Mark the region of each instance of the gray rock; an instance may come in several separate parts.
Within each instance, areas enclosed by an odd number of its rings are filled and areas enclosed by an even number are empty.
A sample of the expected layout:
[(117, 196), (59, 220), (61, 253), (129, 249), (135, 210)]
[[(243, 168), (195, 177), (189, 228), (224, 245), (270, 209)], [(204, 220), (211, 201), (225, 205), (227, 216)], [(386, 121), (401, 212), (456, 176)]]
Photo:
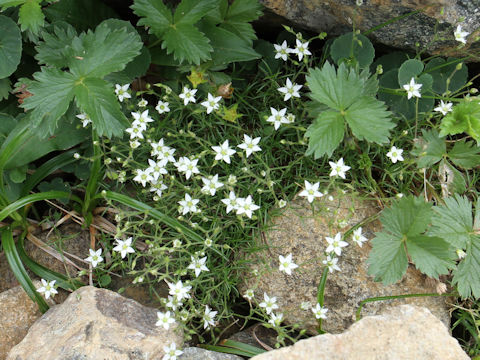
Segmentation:
[(344, 333), (335, 335), (327, 334), (300, 341), (294, 345), (255, 356), (251, 360), (349, 360), (370, 359), (387, 360), (391, 359), (400, 360), (468, 360), (469, 358), (455, 339), (450, 336), (447, 328), (425, 308), (408, 305), (403, 305), (392, 309), (381, 315), (365, 317), (353, 325)]
[(155, 309), (143, 306), (132, 300), (128, 299), (108, 290), (87, 286), (79, 289), (70, 295), (65, 302), (50, 309), (32, 326), (22, 342), (15, 346), (8, 355), (7, 360), (60, 360), (71, 359), (94, 360), (102, 359), (129, 360), (161, 359), (164, 354), (163, 347), (175, 342), (179, 349), (183, 344), (183, 335), (180, 328), (173, 326), (168, 330), (155, 326), (157, 317)]
[[(388, 21), (396, 17), (420, 10), (417, 14), (412, 15), (376, 30), (369, 35), (373, 40), (389, 46), (414, 51), (416, 42), (422, 47), (431, 43), (436, 32), (439, 39), (429, 49), (430, 53), (446, 56), (456, 56), (463, 57), (463, 50), (457, 51), (459, 43), (454, 40), (453, 32), (458, 24), (462, 24), (462, 30), (470, 33), (466, 48), (473, 52), (480, 48), (479, 42), (472, 44), (479, 33), (480, 23), (480, 0), (428, 0), (422, 1), (400, 0), (363, 0), (362, 6), (356, 6), (356, 0), (259, 0), (268, 9), (303, 28), (318, 32), (325, 31), (330, 35), (337, 35), (352, 31), (352, 23), (355, 22), (355, 28), (363, 32)], [(458, 22), (463, 18), (463, 22)]]
[[(263, 302), (263, 293), (276, 297), (279, 307), (275, 312), (284, 314), (285, 322), (292, 325), (296, 323), (307, 329), (312, 334), (316, 334), (317, 322), (310, 309), (301, 309), (302, 303), (309, 302), (312, 306), (316, 304), (317, 289), (323, 270), (324, 251), (327, 245), (326, 236), (332, 237), (338, 232), (344, 233), (353, 226), (377, 214), (379, 210), (374, 200), (362, 200), (359, 195), (351, 194), (344, 195), (340, 191), (331, 202), (326, 196), (314, 202), (315, 213), (312, 213), (312, 206), (306, 200), (298, 198), (289, 204), (280, 215), (273, 218), (271, 229), (264, 234), (266, 243), (260, 242), (259, 246), (268, 245), (269, 249), (248, 256), (252, 262), (251, 271), (243, 276), (244, 283), (239, 287), (243, 295), (247, 289), (253, 289), (257, 303)], [(433, 293), (436, 289), (425, 283), (426, 277), (414, 268), (410, 266), (401, 282), (387, 286), (374, 281), (367, 273), (368, 266), (366, 262), (371, 246), (365, 242), (361, 248), (349, 239), (343, 239), (350, 244), (344, 248), (338, 262), (341, 271), (336, 271), (328, 275), (325, 291), (325, 305), (329, 310), (326, 318), (323, 323), (323, 329), (332, 333), (342, 332), (355, 321), (355, 313), (361, 300), (373, 297), (408, 294)], [(445, 324), (449, 324), (449, 314), (445, 297), (413, 297), (415, 298), (371, 302), (362, 308), (362, 316), (377, 314), (392, 306), (408, 303), (426, 307)], [(278, 256), (293, 253), (293, 261), (301, 266), (288, 275), (278, 270)], [(371, 240), (381, 228), (380, 221), (376, 220), (363, 226), (364, 235)]]
[(242, 358), (236, 355), (229, 354), (211, 351), (196, 347), (189, 347), (182, 350), (183, 354), (177, 359), (182, 360), (242, 360)]

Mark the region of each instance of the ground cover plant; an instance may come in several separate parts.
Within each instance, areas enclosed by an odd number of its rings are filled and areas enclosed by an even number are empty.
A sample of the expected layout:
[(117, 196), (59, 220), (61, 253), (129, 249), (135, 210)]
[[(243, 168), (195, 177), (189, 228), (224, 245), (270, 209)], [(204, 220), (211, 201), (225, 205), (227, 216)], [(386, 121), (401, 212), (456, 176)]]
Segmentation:
[[(254, 301), (255, 288), (239, 294), (237, 285), (250, 264), (238, 255), (260, 249), (256, 241), (270, 226), (270, 219), (298, 195), (310, 202), (338, 191), (354, 191), (376, 200), (384, 209), (379, 216), (384, 229), (368, 240), (359, 226), (326, 237), (323, 276), (319, 281), (317, 302), (306, 309), (318, 320), (320, 333), (328, 311), (322, 299), (328, 273), (340, 271), (342, 248), (372, 242), (368, 273), (386, 285), (401, 280), (409, 263), (434, 280), (446, 275), (452, 294), (458, 298), (453, 325), (470, 356), (479, 355), (478, 311), (480, 260), (478, 179), (480, 128), (480, 104), (474, 84), (477, 75), (467, 73), (468, 53), (457, 59), (423, 55), (429, 49), (378, 56), (368, 38), (356, 31), (325, 41), (326, 34), (308, 36), (286, 26), (273, 42), (258, 39), (250, 23), (262, 14), (257, 0), (183, 0), (176, 6), (153, 0), (134, 0), (131, 10), (137, 21), (123, 20), (105, 5), (89, 20), (68, 15), (73, 2), (64, 0), (57, 3), (15, 1), (2, 3), (0, 50), (0, 75), (1, 112), (0, 185), (2, 248), (20, 283), (44, 312), (49, 307), (43, 298), (54, 297), (57, 286), (71, 291), (85, 284), (80, 276), (89, 275), (88, 283), (109, 288), (113, 274), (131, 278), (134, 283), (149, 284), (158, 304), (158, 325), (168, 329), (174, 322), (183, 326), (187, 341), (215, 345), (229, 326), (257, 322), (278, 331), (277, 347), (303, 338), (306, 331), (285, 323), (274, 294), (262, 294), (264, 301)], [(24, 251), (24, 240), (29, 238), (33, 217), (42, 220), (41, 208), (36, 201), (59, 199), (62, 207), (92, 231), (91, 250), (83, 259), (88, 268), (73, 278), (56, 273), (32, 261)], [(279, 270), (289, 275), (302, 268), (289, 253), (278, 258)], [(251, 356), (260, 350), (230, 342), (230, 348), (210, 347)], [(43, 286), (35, 290), (23, 266), (27, 266), (42, 278)], [(98, 215), (100, 206), (114, 214), (107, 222), (114, 229), (100, 226)], [(452, 34), (461, 49), (468, 35), (459, 25)], [(182, 351), (174, 343), (166, 347), (165, 359), (175, 359)], [(93, 2), (83, 1), (82, 11), (94, 10)], [(157, 293), (159, 283), (164, 285), (168, 296)]]

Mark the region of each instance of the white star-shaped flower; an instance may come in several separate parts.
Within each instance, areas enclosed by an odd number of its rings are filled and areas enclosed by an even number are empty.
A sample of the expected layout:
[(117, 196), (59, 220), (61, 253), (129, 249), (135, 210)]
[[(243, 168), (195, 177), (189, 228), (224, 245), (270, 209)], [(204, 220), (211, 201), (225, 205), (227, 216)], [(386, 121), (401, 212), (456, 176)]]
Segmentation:
[(191, 160), (189, 158), (185, 157), (181, 157), (175, 164), (175, 166), (177, 166), (178, 171), (184, 173), (187, 180), (188, 179), (190, 178), (192, 174), (198, 174), (199, 170), (197, 166), (198, 160), (199, 159), (195, 159)]
[(183, 354), (183, 351), (180, 350), (176, 348), (176, 344), (173, 342), (169, 345), (171, 346), (164, 346), (163, 349), (165, 353), (165, 354), (162, 358), (162, 360), (177, 360), (177, 357)]
[(138, 107), (142, 108), (147, 106), (148, 105), (148, 101), (142, 98), (138, 103), (138, 105), (137, 103)]
[(248, 158), (253, 152), (257, 152), (262, 150), (258, 145), (261, 139), (260, 137), (252, 138), (250, 137), (246, 134), (244, 134), (244, 141), (241, 145), (236, 146), (246, 151), (246, 157)]
[(260, 307), (265, 308), (266, 313), (269, 314), (273, 311), (273, 310), (278, 309), (278, 305), (276, 303), (276, 297), (269, 297), (265, 292), (264, 295), (264, 301), (259, 304)]
[(289, 49), (287, 45), (287, 41), (285, 39), (281, 45), (275, 44), (274, 43), (275, 52), (276, 50), (275, 59), (280, 58), (284, 61), (287, 61), (288, 53), (292, 51), (292, 49)]
[(169, 103), (168, 102), (158, 101), (158, 102), (155, 108), (159, 114), (161, 114), (166, 113), (170, 111), (169, 107)]
[(230, 197), (221, 200), (221, 202), (225, 204), (227, 206), (226, 211), (227, 215), (230, 211), (234, 210), (237, 210), (239, 205), (238, 203), (238, 199), (233, 191), (230, 191), (229, 196)]
[(419, 90), (421, 89), (422, 85), (423, 84), (419, 84), (415, 83), (415, 79), (412, 77), (409, 84), (407, 84), (403, 85), (403, 87), (407, 92), (407, 99), (409, 99), (413, 97), (416, 97), (421, 98), (421, 94)]
[(235, 150), (230, 148), (229, 146), (229, 142), (230, 141), (226, 140), (219, 146), (212, 146), (212, 149), (216, 152), (215, 159), (216, 160), (222, 160), (228, 164), (230, 164), (230, 156), (231, 156), (237, 152)]
[(279, 270), (284, 272), (289, 275), (291, 275), (293, 270), (299, 267), (295, 264), (292, 259), (292, 255), (291, 253), (284, 257), (283, 255), (279, 255)]
[(296, 47), (290, 52), (297, 54), (299, 61), (302, 61), (303, 57), (308, 55), (312, 55), (312, 54), (308, 49), (309, 42), (303, 42), (299, 39), (297, 37), (296, 42)]
[(273, 326), (278, 328), (283, 320), (283, 313), (281, 313), (277, 315), (272, 312), (270, 315), (270, 318), (268, 322)]
[(216, 193), (217, 189), (218, 189), (224, 186), (224, 184), (218, 181), (218, 174), (216, 174), (216, 175), (209, 179), (209, 178), (202, 177), (202, 181), (204, 184), (201, 191), (205, 193), (209, 193), (213, 197)]
[(145, 170), (148, 171), (155, 181), (162, 175), (164, 175), (168, 174), (168, 172), (165, 167), (169, 160), (165, 159), (164, 159), (157, 161), (151, 160), (153, 159), (148, 159), (149, 166), (150, 167)]
[(54, 295), (58, 293), (58, 292), (54, 287), (56, 280), (53, 280), (49, 282), (42, 278), (41, 281), (43, 286), (39, 287), (41, 288), (36, 289), (37, 292), (42, 293), (46, 299), (49, 299), (51, 295), (52, 297), (52, 299)]
[(336, 163), (331, 161), (329, 161), (330, 167), (331, 165), (332, 170), (329, 175), (330, 177), (335, 176), (339, 176), (344, 179), (345, 179), (345, 172), (349, 170), (351, 167), (345, 165), (342, 157)]
[(324, 252), (329, 253), (334, 252), (337, 256), (341, 256), (342, 248), (348, 246), (349, 244), (341, 239), (341, 233), (337, 233), (334, 238), (329, 237), (325, 237), (328, 244), (328, 246)]
[(205, 311), (203, 317), (204, 325), (204, 329), (208, 328), (210, 326), (215, 326), (215, 321), (214, 319), (218, 312), (216, 311), (212, 311), (207, 304), (205, 307)]
[(139, 124), (143, 124), (145, 130), (146, 128), (146, 124), (155, 121), (148, 115), (149, 110), (147, 109), (141, 113), (139, 112), (131, 112), (132, 117), (133, 115), (134, 121), (132, 124), (132, 125)]
[(192, 287), (191, 286), (183, 285), (182, 281), (180, 280), (174, 284), (167, 281), (167, 285), (169, 286), (169, 294), (177, 298), (178, 302), (185, 298), (190, 298), (190, 296), (189, 291), (190, 291)]
[(97, 265), (99, 263), (103, 261), (103, 257), (101, 256), (102, 250), (103, 249), (99, 249), (96, 251), (92, 249), (89, 249), (89, 254), (91, 255), (85, 259), (84, 260), (91, 263), (91, 264), (94, 269)]
[(244, 298), (250, 301), (251, 300), (254, 298), (254, 290), (252, 289), (247, 289), (245, 293), (243, 295)]
[(156, 326), (162, 326), (163, 328), (168, 330), (169, 329), (171, 324), (175, 323), (175, 320), (171, 315), (170, 311), (166, 311), (165, 313), (161, 312), (157, 312), (157, 317), (158, 319), (156, 323)]
[(132, 241), (132, 237), (130, 237), (125, 240), (115, 239), (118, 245), (113, 248), (113, 251), (120, 252), (121, 254), (121, 258), (124, 259), (128, 252), (129, 253), (135, 253), (135, 251), (131, 246)]
[(289, 123), (289, 122), (285, 116), (287, 109), (288, 108), (284, 108), (280, 110), (277, 110), (272, 107), (270, 108), (271, 112), (271, 116), (267, 118), (266, 122), (272, 122), (276, 131), (279, 128), (282, 123), (284, 124)]
[(162, 179), (158, 179), (150, 182), (151, 185), (150, 192), (153, 192), (157, 195), (155, 196), (161, 197), (164, 190), (166, 190), (168, 187), (164, 184)]
[(319, 191), (318, 190), (319, 186), (319, 182), (312, 184), (306, 180), (305, 181), (305, 189), (300, 192), (298, 196), (302, 196), (307, 197), (308, 203), (312, 203), (314, 199), (318, 197), (318, 198), (323, 196), (324, 194)]
[(221, 96), (216, 97), (209, 93), (208, 94), (208, 99), (200, 104), (205, 107), (206, 107), (207, 111), (207, 114), (210, 114), (213, 110), (217, 110), (219, 107), (219, 103), (222, 98)]
[(447, 113), (452, 111), (452, 106), (454, 105), (450, 102), (444, 103), (443, 100), (441, 100), (439, 106), (438, 106), (433, 110), (436, 111), (440, 112), (444, 115), (448, 114)]
[(237, 199), (238, 205), (236, 214), (238, 215), (245, 214), (248, 218), (252, 218), (252, 213), (260, 208), (261, 207), (255, 204), (254, 205), (251, 195), (248, 195), (247, 198), (239, 198)]
[(335, 270), (337, 271), (341, 271), (337, 264), (338, 262), (338, 258), (332, 258), (332, 256), (331, 255), (327, 255), (327, 259), (322, 261), (323, 264), (327, 266), (329, 272), (331, 273)]
[(144, 170), (138, 169), (136, 171), (136, 176), (132, 179), (135, 181), (141, 183), (143, 187), (145, 187), (147, 182), (150, 182), (154, 180), (153, 176), (151, 174), (151, 169), (148, 168)]
[(368, 241), (368, 240), (362, 233), (362, 227), (360, 227), (355, 230), (354, 231), (352, 237), (352, 241), (354, 241), (358, 246), (362, 247), (363, 243)]
[(327, 318), (326, 314), (328, 311), (328, 309), (323, 307), (319, 304), (317, 302), (316, 306), (311, 309), (317, 319), (325, 319)]
[(466, 36), (470, 35), (469, 34), (469, 32), (462, 31), (462, 28), (459, 24), (454, 32), (455, 40), (464, 44), (466, 44)]
[(82, 113), (75, 116), (80, 119), (82, 121), (82, 125), (84, 128), (86, 127), (92, 122), (88, 115), (86, 113)]
[(184, 105), (187, 105), (189, 102), (196, 103), (195, 95), (198, 89), (189, 89), (188, 87), (184, 87), (182, 93), (178, 96), (184, 101)]
[(167, 299), (168, 299), (167, 304), (166, 302), (166, 307), (171, 309), (174, 311), (175, 311), (182, 306), (183, 306), (183, 304), (181, 301), (180, 302), (176, 296), (171, 296), (169, 295)]
[(387, 154), (387, 158), (388, 157), (391, 159), (392, 163), (396, 163), (398, 161), (403, 161), (404, 159), (402, 155), (403, 151), (403, 149), (398, 149), (394, 146), (392, 146), (390, 150)]
[(207, 257), (199, 258), (201, 259), (196, 259), (195, 257), (191, 256), (191, 261), (192, 261), (187, 268), (195, 271), (195, 276), (198, 277), (201, 272), (204, 271), (209, 271), (209, 270), (205, 264), (207, 260)]
[(129, 86), (131, 85), (127, 84), (126, 84), (122, 86), (118, 84), (116, 84), (115, 87), (115, 93), (117, 96), (120, 102), (124, 102), (122, 101), (126, 98), (131, 98), (131, 96), (128, 92)]
[(285, 87), (278, 88), (277, 90), (282, 93), (285, 94), (284, 98), (284, 102), (290, 99), (291, 97), (295, 97), (300, 98), (300, 94), (299, 94), (298, 90), (302, 88), (304, 86), (294, 83), (293, 84), (289, 78), (287, 78)]
[(144, 139), (143, 132), (145, 130), (144, 128), (144, 124), (138, 123), (133, 124), (132, 122), (132, 127), (130, 128), (128, 128), (124, 131), (130, 134), (130, 139), (135, 139), (139, 138), (140, 139)]
[(196, 205), (198, 204), (199, 200), (200, 199), (193, 199), (189, 194), (185, 194), (185, 199), (177, 202), (181, 205), (182, 212), (182, 216), (190, 212), (195, 213), (199, 211)]

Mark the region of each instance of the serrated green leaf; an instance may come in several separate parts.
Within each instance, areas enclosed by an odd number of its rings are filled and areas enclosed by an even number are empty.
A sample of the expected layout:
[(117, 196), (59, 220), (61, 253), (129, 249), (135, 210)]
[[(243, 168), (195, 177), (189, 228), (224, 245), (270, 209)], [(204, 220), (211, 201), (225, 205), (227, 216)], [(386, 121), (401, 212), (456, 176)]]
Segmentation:
[(163, 38), (162, 48), (167, 50), (167, 54), (171, 54), (173, 52), (175, 59), (182, 63), (186, 60), (191, 63), (198, 65), (202, 62), (211, 59), (210, 54), (213, 50), (207, 37), (192, 25), (186, 24), (182, 24), (169, 29), (164, 35)]
[(360, 78), (362, 78), (364, 82), (364, 84), (363, 95), (368, 96), (376, 97), (377, 94), (379, 89), (379, 82), (377, 77), (376, 74), (370, 76), (369, 68), (365, 68), (360, 74)]
[(20, 30), (13, 20), (0, 14), (0, 78), (5, 78), (11, 75), (16, 70), (21, 58), (22, 48), (22, 39)]
[(4, 79), (0, 79), (0, 101), (8, 98), (11, 90), (12, 90), (11, 85), (9, 78), (2, 78)]
[(451, 249), (449, 244), (440, 237), (433, 237), (421, 235), (407, 237), (406, 243), (408, 254), (418, 270), (430, 277), (438, 279), (440, 275), (449, 273), (449, 269), (455, 268), (455, 264), (453, 260), (455, 257), (455, 252)]
[(262, 7), (258, 0), (235, 0), (229, 7), (227, 11), (226, 20), (232, 20), (240, 22), (249, 22), (253, 21), (257, 19), (261, 16), (262, 12), (261, 11)]
[(477, 235), (471, 237), (471, 239), (467, 245), (466, 250), (466, 256), (460, 263), (456, 271), (454, 270), (453, 283), (457, 284), (458, 292), (462, 298), (467, 298), (472, 295), (476, 298), (480, 298), (480, 276), (477, 274), (480, 274), (480, 237)]
[(452, 111), (443, 118), (440, 125), (440, 136), (453, 135), (465, 132), (477, 141), (477, 145), (480, 144), (480, 105), (477, 99), (470, 98), (463, 101), (454, 106)]
[(243, 40), (250, 45), (257, 39), (255, 32), (251, 24), (243, 22), (238, 22), (230, 20), (224, 22), (220, 24), (220, 28), (227, 30), (232, 33), (239, 37)]
[(449, 91), (454, 92), (460, 89), (466, 84), (468, 77), (468, 69), (466, 65), (462, 63), (461, 69), (457, 70), (457, 65), (462, 62), (458, 59), (452, 58), (447, 58), (447, 60), (440, 58), (434, 58), (427, 63), (424, 71), (433, 77), (433, 81), (432, 90), (438, 94), (442, 94), (447, 91), (447, 85)]
[(428, 130), (422, 129), (423, 137), (414, 142), (415, 147), (412, 151), (412, 154), (417, 157), (417, 164), (418, 168), (427, 168), (433, 165), (438, 162), (446, 156), (446, 144), (444, 139), (440, 138), (437, 129)]
[(428, 234), (440, 237), (444, 239), (457, 249), (462, 249), (466, 248), (473, 230), (472, 206), (469, 200), (465, 197), (455, 194), (454, 197), (448, 197), (444, 199), (445, 204), (433, 207), (432, 226)]
[(181, 24), (185, 24), (192, 25), (199, 21), (200, 19), (214, 9), (219, 6), (219, 0), (182, 0), (175, 10), (174, 18), (174, 22), (176, 26)]
[(44, 64), (59, 68), (68, 67), (73, 56), (72, 50), (70, 45), (77, 34), (74, 28), (69, 24), (65, 22), (55, 24), (52, 29), (52, 32), (43, 31), (41, 34), (43, 39), (35, 48), (37, 52), (35, 58), (41, 66)]
[(149, 50), (144, 46), (141, 50), (140, 54), (131, 61), (126, 66), (122, 71), (110, 74), (105, 77), (105, 80), (117, 84), (127, 84), (131, 83), (134, 79), (145, 75), (151, 63), (151, 56)]
[(448, 153), (448, 158), (457, 166), (461, 167), (465, 169), (470, 169), (480, 164), (480, 147), (475, 145), (473, 142), (469, 141), (462, 140), (455, 143), (452, 149)]
[(345, 120), (349, 125), (354, 136), (363, 141), (363, 139), (380, 144), (388, 142), (389, 134), (389, 130), (396, 126), (390, 120), (391, 113), (387, 111), (384, 103), (372, 97), (364, 96), (352, 104), (345, 113)]
[(80, 83), (76, 84), (75, 89), (75, 98), (77, 106), (91, 118), (93, 125), (99, 136), (121, 136), (124, 130), (128, 125), (128, 121), (122, 111), (115, 95), (111, 84), (104, 80), (96, 78), (86, 78)]
[(375, 238), (371, 240), (372, 248), (367, 261), (368, 265), (368, 274), (374, 276), (376, 281), (381, 280), (384, 285), (392, 284), (401, 279), (407, 270), (408, 262), (404, 244), (398, 237), (382, 232), (375, 234)]
[(24, 4), (20, 7), (19, 12), (19, 17), (18, 21), (21, 26), (21, 31), (31, 30), (33, 34), (38, 34), (39, 30), (44, 26), (44, 21), (45, 17), (42, 11), (40, 4), (40, 0), (26, 0)]
[(0, 0), (0, 7), (4, 10), (10, 7), (12, 7), (20, 5), (26, 2), (26, 0)]
[(333, 111), (326, 111), (319, 114), (312, 124), (308, 128), (305, 134), (305, 136), (309, 138), (309, 144), (306, 155), (314, 154), (314, 158), (316, 159), (326, 154), (330, 157), (333, 152), (338, 146), (343, 139), (344, 135), (344, 120), (340, 113)]
[(137, 24), (139, 26), (149, 26), (149, 31), (159, 37), (160, 39), (173, 22), (173, 14), (161, 0), (135, 0), (133, 5), (131, 7), (137, 16), (141, 17)]
[[(411, 78), (415, 78), (423, 72), (424, 66), (422, 61), (414, 59), (409, 59), (402, 63), (398, 71), (398, 81), (401, 86), (410, 83)], [(425, 90), (423, 86), (421, 90)]]
[(306, 77), (308, 85), (311, 91), (310, 97), (315, 100), (339, 111), (345, 110), (362, 95), (364, 83), (360, 77), (356, 74), (354, 69), (348, 69), (345, 64), (341, 64), (336, 71), (334, 66), (327, 61), (321, 69), (317, 68), (309, 70), (309, 75)]
[[(143, 44), (139, 35), (131, 26), (128, 22), (113, 19), (107, 20), (98, 25), (94, 32), (90, 31), (83, 33), (72, 41), (73, 57), (70, 63), (70, 69), (73, 74), (78, 77), (97, 77), (101, 78), (110, 73), (120, 71), (124, 69), (127, 63), (134, 59), (139, 54)], [(119, 29), (118, 24), (123, 22), (123, 27)]]
[(355, 34), (351, 32), (336, 38), (333, 42), (330, 49), (330, 53), (335, 63), (338, 64), (344, 60), (350, 61), (355, 60), (361, 68), (366, 68), (372, 63), (375, 53), (374, 47), (368, 38), (361, 34)]
[(26, 98), (21, 106), (27, 110), (32, 110), (30, 114), (33, 126), (37, 126), (41, 123), (45, 123), (50, 134), (55, 131), (58, 119), (66, 112), (74, 95), (74, 87), (76, 79), (72, 74), (53, 68), (42, 68), (40, 72), (35, 73), (33, 76), (35, 80), (27, 89), (34, 95)]

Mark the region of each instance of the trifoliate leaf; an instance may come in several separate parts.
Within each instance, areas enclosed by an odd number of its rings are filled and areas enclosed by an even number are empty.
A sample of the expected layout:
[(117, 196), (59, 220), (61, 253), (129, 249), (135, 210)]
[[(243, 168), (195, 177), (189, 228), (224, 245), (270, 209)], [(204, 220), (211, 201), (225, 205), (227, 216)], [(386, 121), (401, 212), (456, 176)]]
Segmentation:
[(110, 138), (112, 135), (117, 136), (121, 136), (124, 130), (128, 125), (128, 121), (122, 111), (113, 90), (113, 86), (104, 80), (96, 78), (86, 78), (75, 84), (75, 98), (77, 106), (91, 118), (94, 128), (100, 136), (106, 136)]
[(357, 62), (361, 69), (368, 67), (372, 62), (375, 55), (375, 51), (373, 45), (367, 37), (361, 34), (355, 34), (351, 32), (336, 38), (333, 42), (330, 49), (330, 53), (335, 63), (338, 64), (342, 61), (346, 60), (348, 63)]
[(412, 151), (412, 154), (417, 157), (417, 164), (418, 168), (427, 168), (433, 165), (438, 162), (446, 156), (446, 145), (445, 140), (439, 137), (438, 131), (434, 129), (430, 130), (421, 129), (423, 136), (413, 143), (415, 147)]
[(477, 274), (480, 274), (480, 235), (472, 235), (466, 247), (466, 256), (460, 263), (457, 269), (454, 273), (453, 279), (453, 283), (457, 284), (458, 292), (462, 298), (467, 298), (473, 295), (476, 299), (480, 298), (480, 276)]
[(389, 134), (389, 130), (396, 126), (390, 120), (391, 113), (387, 111), (384, 103), (372, 97), (364, 96), (352, 104), (345, 112), (345, 120), (349, 125), (354, 136), (363, 141), (363, 139), (380, 144), (388, 142)]
[(21, 26), (21, 31), (31, 30), (33, 34), (38, 34), (39, 30), (44, 26), (44, 18), (45, 18), (40, 5), (40, 0), (28, 0), (19, 8), (19, 17), (18, 21)]
[(48, 65), (60, 68), (68, 67), (69, 66), (73, 56), (71, 45), (72, 41), (77, 35), (77, 33), (71, 25), (65, 22), (56, 23), (51, 32), (44, 31), (40, 32), (43, 39), (35, 48), (37, 53), (34, 58), (42, 65)]
[(20, 30), (15, 23), (15, 22), (6, 16), (0, 15), (0, 78), (4, 78), (9, 76), (16, 70), (21, 58), (22, 48), (22, 39)]
[(457, 249), (464, 249), (468, 243), (473, 230), (472, 206), (469, 200), (465, 197), (455, 194), (455, 197), (448, 197), (444, 199), (445, 204), (433, 207), (432, 226), (429, 232), (430, 235), (440, 237), (444, 239)]
[(135, 0), (133, 5), (131, 7), (136, 15), (140, 17), (140, 19), (137, 24), (139, 26), (146, 26), (150, 28), (149, 31), (156, 35), (157, 37), (161, 38), (163, 34), (173, 23), (173, 17), (172, 13), (162, 1), (152, 0)]
[(455, 253), (454, 251), (446, 241), (439, 237), (433, 237), (421, 235), (407, 237), (406, 243), (408, 254), (418, 270), (430, 277), (437, 278), (443, 274), (447, 274), (449, 270), (455, 267), (454, 261)]
[(174, 21), (175, 25), (188, 24), (192, 25), (199, 21), (203, 17), (218, 6), (219, 0), (182, 0), (178, 6), (175, 11), (174, 17)]
[(376, 281), (382, 281), (384, 285), (392, 284), (400, 280), (407, 270), (408, 262), (404, 244), (397, 236), (382, 232), (375, 234), (375, 238), (371, 241), (372, 245), (372, 249), (367, 260), (368, 266), (368, 274), (374, 276)]
[(326, 111), (319, 114), (312, 124), (308, 128), (305, 134), (305, 136), (309, 138), (309, 145), (305, 155), (310, 155), (314, 154), (314, 158), (316, 159), (326, 154), (330, 157), (333, 152), (338, 146), (343, 139), (344, 135), (344, 121), (342, 115), (335, 111)]
[(466, 98), (452, 108), (454, 109), (442, 119), (440, 126), (441, 131), (439, 136), (453, 135), (465, 132), (471, 136), (480, 144), (480, 106), (478, 98)]
[(457, 166), (461, 167), (465, 169), (470, 169), (480, 164), (480, 147), (475, 145), (473, 142), (469, 141), (462, 140), (455, 143), (452, 149), (448, 152), (448, 156), (451, 161)]
[[(410, 83), (411, 78), (415, 78), (422, 73), (424, 66), (422, 61), (414, 59), (409, 59), (403, 62), (398, 71), (398, 81), (401, 86)], [(424, 85), (421, 90), (423, 91), (426, 87)]]

